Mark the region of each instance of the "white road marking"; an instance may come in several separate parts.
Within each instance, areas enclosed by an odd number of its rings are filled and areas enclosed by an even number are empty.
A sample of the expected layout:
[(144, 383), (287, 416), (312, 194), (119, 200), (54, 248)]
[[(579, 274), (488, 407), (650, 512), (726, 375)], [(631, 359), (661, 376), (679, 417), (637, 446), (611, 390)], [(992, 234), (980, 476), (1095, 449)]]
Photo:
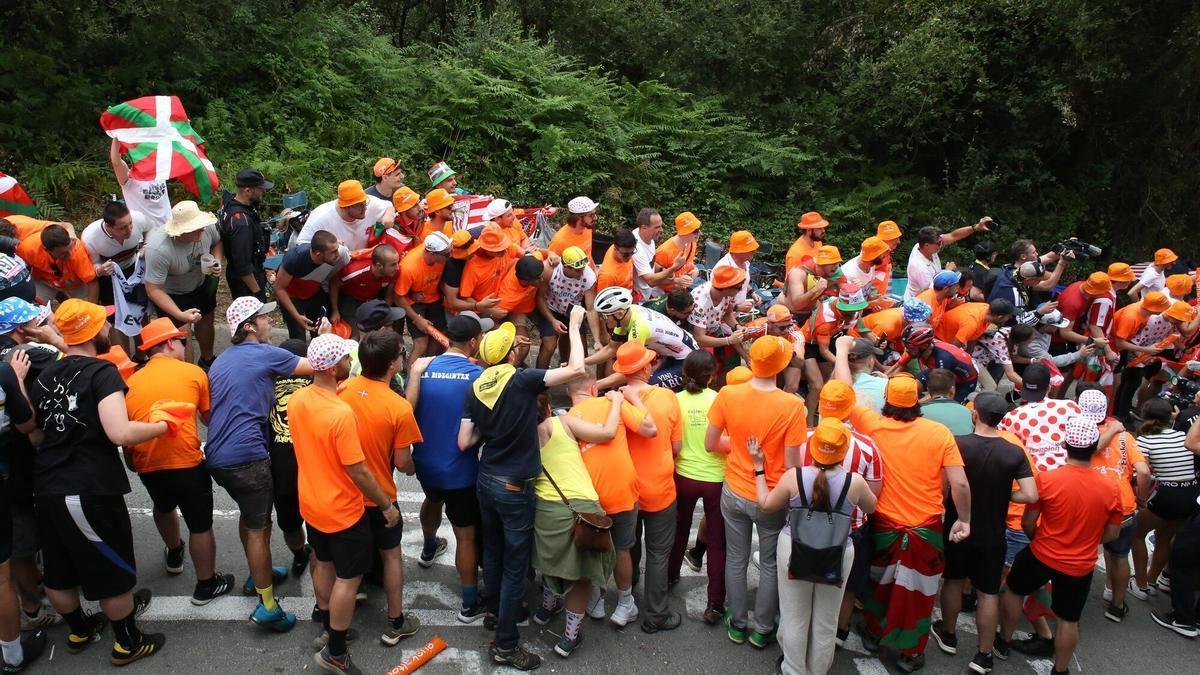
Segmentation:
[(854, 661), (855, 668), (860, 675), (889, 675), (889, 671), (878, 659), (872, 658), (856, 658)]
[(1051, 675), (1054, 669), (1054, 661), (1047, 659), (1030, 659), (1028, 662), (1031, 668), (1039, 675)]

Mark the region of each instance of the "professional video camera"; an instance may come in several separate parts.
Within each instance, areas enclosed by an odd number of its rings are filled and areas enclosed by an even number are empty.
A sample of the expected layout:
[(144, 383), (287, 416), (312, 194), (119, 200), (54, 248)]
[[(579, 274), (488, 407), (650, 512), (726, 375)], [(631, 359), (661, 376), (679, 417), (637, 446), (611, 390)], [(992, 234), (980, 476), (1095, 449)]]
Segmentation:
[(1073, 238), (1058, 242), (1051, 247), (1051, 251), (1061, 256), (1071, 253), (1075, 259), (1080, 259), (1093, 258), (1101, 256), (1103, 252), (1101, 247)]
[(1200, 362), (1190, 361), (1186, 363), (1186, 370), (1174, 379), (1170, 387), (1163, 390), (1159, 396), (1180, 410), (1193, 407), (1195, 403), (1196, 396), (1200, 391)]

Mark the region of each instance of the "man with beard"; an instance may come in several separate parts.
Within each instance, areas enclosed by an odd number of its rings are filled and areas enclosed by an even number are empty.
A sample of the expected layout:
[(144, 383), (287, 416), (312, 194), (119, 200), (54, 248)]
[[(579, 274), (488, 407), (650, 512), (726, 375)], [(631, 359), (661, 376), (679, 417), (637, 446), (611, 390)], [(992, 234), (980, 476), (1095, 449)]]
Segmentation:
[(265, 191), (273, 189), (274, 183), (265, 179), (261, 171), (254, 169), (244, 169), (239, 171), (235, 179), (237, 190), (232, 200), (228, 201), (218, 213), (219, 222), (218, 226), (227, 260), (226, 275), (231, 297), (253, 296), (265, 300), (265, 275), (263, 267), (269, 243), (268, 233), (261, 223), (257, 208), (261, 204)]
[(785, 261), (785, 268), (787, 272), (801, 265), (805, 258), (815, 258), (819, 247), (823, 245), (825, 234), (829, 224), (819, 212), (811, 211), (803, 214), (797, 224), (802, 233), (788, 250)]
[(592, 239), (597, 217), (596, 212), (599, 205), (584, 195), (571, 199), (568, 205), (567, 223), (556, 232), (549, 245), (549, 249), (560, 256), (571, 246), (577, 246), (582, 249), (590, 261), (592, 257)]

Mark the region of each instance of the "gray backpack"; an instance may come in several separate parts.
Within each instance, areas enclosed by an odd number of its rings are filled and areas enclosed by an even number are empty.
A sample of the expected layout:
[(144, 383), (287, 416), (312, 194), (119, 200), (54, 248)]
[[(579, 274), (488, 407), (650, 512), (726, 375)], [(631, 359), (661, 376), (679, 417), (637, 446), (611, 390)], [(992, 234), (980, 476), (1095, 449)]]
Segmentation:
[(847, 475), (838, 499), (830, 504), (829, 510), (819, 510), (808, 503), (800, 468), (795, 467), (796, 476), (801, 506), (789, 508), (788, 521), (791, 532), (792, 548), (788, 568), (788, 575), (790, 579), (830, 585), (841, 586), (844, 578), (843, 557), (852, 523), (850, 515), (841, 512), (848, 495), (852, 477)]

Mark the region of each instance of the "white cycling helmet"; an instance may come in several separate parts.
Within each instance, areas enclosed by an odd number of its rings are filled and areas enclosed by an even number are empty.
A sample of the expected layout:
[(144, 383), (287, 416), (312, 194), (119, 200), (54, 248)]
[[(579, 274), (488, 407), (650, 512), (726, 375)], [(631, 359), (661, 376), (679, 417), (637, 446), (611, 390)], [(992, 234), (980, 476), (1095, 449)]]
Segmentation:
[(633, 303), (633, 298), (630, 290), (619, 286), (611, 286), (604, 289), (597, 294), (595, 298), (594, 305), (596, 310), (599, 314), (606, 315), (612, 314), (624, 309), (628, 309)]

